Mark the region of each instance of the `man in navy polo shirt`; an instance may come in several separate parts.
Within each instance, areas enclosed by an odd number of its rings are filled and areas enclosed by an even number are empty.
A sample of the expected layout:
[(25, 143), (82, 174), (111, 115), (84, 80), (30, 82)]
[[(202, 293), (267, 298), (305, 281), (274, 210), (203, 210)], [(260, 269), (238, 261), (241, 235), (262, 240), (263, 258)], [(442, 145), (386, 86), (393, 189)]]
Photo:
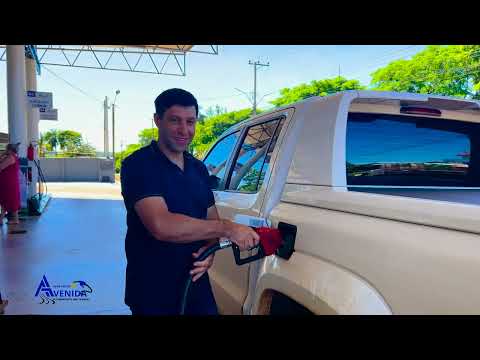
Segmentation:
[(228, 238), (243, 250), (258, 245), (259, 237), (250, 227), (219, 219), (213, 194), (209, 186), (209, 175), (205, 165), (186, 151), (194, 136), (199, 105), (193, 95), (183, 89), (169, 89), (160, 94), (155, 101), (155, 123), (159, 131), (158, 140), (128, 156), (122, 163), (121, 174), (122, 193), (127, 211), (127, 231), (125, 246), (127, 260), (125, 301), (134, 315), (179, 315), (184, 286), (190, 273), (193, 277), (193, 283), (190, 291), (185, 313), (192, 315), (217, 315), (217, 308), (207, 273), (213, 262), (213, 254), (202, 262), (194, 261), (206, 248), (221, 237)]

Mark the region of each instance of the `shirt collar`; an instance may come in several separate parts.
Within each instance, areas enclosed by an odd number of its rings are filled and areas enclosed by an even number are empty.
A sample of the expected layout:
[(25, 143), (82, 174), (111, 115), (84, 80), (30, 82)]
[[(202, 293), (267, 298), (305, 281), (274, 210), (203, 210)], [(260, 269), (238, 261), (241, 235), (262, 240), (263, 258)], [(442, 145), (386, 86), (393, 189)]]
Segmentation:
[[(160, 149), (158, 145), (158, 141), (152, 140), (150, 144), (150, 147), (153, 151), (155, 153), (161, 158), (161, 160), (175, 166), (175, 167), (179, 167), (171, 161)], [(191, 161), (194, 157), (186, 151), (183, 152), (184, 158), (184, 164)]]

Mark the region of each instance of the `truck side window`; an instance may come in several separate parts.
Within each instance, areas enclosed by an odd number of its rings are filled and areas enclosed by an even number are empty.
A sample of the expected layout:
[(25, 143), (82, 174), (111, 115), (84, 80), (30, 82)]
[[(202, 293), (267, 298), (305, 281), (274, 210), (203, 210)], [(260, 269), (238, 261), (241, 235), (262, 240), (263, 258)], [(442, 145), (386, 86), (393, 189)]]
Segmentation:
[(441, 119), (394, 115), (350, 113), (347, 124), (346, 158), (347, 178), (347, 186), (363, 185), (404, 186), (467, 187), (480, 185), (479, 170), (480, 162), (475, 150), (480, 142), (480, 125), (476, 123)]
[(280, 120), (278, 119), (253, 126), (249, 129), (241, 147), (229, 183), (228, 189), (242, 192), (253, 193), (257, 192), (261, 186), (270, 164), (270, 160), (279, 134), (284, 122), (284, 117)]
[(211, 184), (211, 189), (217, 189), (219, 185), (225, 174), (226, 166), (232, 152), (238, 139), (240, 132), (236, 132), (231, 134), (220, 140), (208, 154), (203, 161), (209, 172)]

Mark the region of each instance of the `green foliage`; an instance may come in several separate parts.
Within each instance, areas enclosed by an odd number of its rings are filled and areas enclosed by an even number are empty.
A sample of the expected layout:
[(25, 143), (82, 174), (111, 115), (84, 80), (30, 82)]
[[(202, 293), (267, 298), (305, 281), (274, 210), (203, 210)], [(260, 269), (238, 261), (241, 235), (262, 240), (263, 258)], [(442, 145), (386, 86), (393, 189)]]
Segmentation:
[(380, 69), (376, 70), (372, 75), (371, 86), (376, 90), (407, 92), (427, 94), (434, 94), (467, 98), (478, 98), (480, 91), (480, 46), (450, 45), (452, 46), (430, 46), (415, 55), (409, 60), (397, 60)]
[(199, 109), (198, 122), (202, 122), (206, 119), (214, 116), (222, 114), (227, 113), (227, 109), (217, 104), (217, 105), (208, 107), (205, 112), (204, 112), (202, 107), (199, 107)]
[(270, 102), (277, 107), (286, 105), (300, 101), (313, 96), (327, 96), (341, 91), (350, 90), (355, 90), (364, 89), (365, 87), (360, 84), (358, 80), (350, 80), (340, 76), (335, 78), (320, 80), (314, 80), (309, 83), (311, 84), (301, 84), (292, 88), (285, 88), (280, 91), (281, 96)]
[(46, 133), (41, 135), (42, 142), (49, 145), (51, 151), (56, 151), (56, 149), (59, 144), (59, 137), (60, 131), (56, 129), (52, 129), (47, 132)]
[(471, 59), (472, 67), (472, 88), (474, 92), (472, 98), (476, 99), (480, 99), (480, 45), (469, 45), (464, 48), (468, 51)]
[[(253, 168), (251, 168), (242, 180), (238, 189), (239, 191), (250, 192), (256, 192), (257, 190), (257, 183), (259, 188), (263, 182), (265, 176), (265, 172), (260, 173), (260, 171)], [(259, 178), (260, 175), (260, 180)]]
[(67, 143), (66, 147), (65, 147), (63, 155), (66, 157), (95, 157), (96, 155), (96, 150), (92, 145), (85, 143), (81, 139), (80, 143)]
[(126, 147), (126, 149), (121, 152), (115, 153), (115, 168), (117, 173), (120, 172), (121, 164), (123, 160), (134, 152), (143, 147), (143, 145), (139, 144), (131, 144)]
[(207, 108), (205, 115), (206, 118), (208, 118), (219, 115), (227, 113), (227, 109), (224, 107), (222, 107), (217, 104), (213, 108), (212, 106)]
[(39, 144), (41, 157), (45, 156), (46, 151), (56, 151), (59, 146), (62, 151), (61, 155), (56, 153), (55, 157), (77, 157), (79, 156), (96, 157), (96, 151), (94, 147), (84, 141), (81, 134), (75, 131), (69, 130), (62, 130), (52, 129), (40, 135)]
[[(373, 73), (370, 88), (377, 90), (440, 94), (443, 95), (480, 98), (480, 45), (472, 45), (464, 46), (456, 45), (454, 46), (429, 46), (423, 51), (413, 56), (411, 60), (397, 60)], [(189, 150), (201, 159), (222, 133), (235, 124), (251, 117), (251, 108), (228, 112), (222, 106), (217, 105), (204, 110), (201, 107), (196, 128), (196, 133)], [(270, 102), (276, 107), (294, 103), (313, 96), (326, 96), (347, 90), (360, 90), (366, 88), (357, 80), (338, 76), (330, 79), (316, 80), (290, 88), (285, 88), (280, 91), (280, 96)], [(158, 139), (158, 128), (142, 130), (139, 134), (139, 143), (130, 145), (126, 150), (116, 155), (116, 169), (120, 168), (120, 161), (139, 148), (148, 145), (152, 139)], [(256, 185), (256, 174), (252, 173), (247, 175), (242, 190), (248, 191)], [(352, 164), (346, 164), (349, 171), (357, 167)], [(45, 142), (53, 144), (54, 140), (45, 139)]]
[(62, 131), (58, 131), (58, 143), (61, 149), (64, 150), (68, 148), (71, 148), (80, 147), (83, 145), (83, 141), (82, 136), (80, 133), (70, 130), (66, 130)]
[(196, 134), (192, 142), (191, 147), (195, 156), (201, 158), (221, 134), (233, 125), (238, 123), (250, 117), (252, 109), (248, 108), (242, 110), (219, 114), (205, 119), (203, 122), (198, 122), (196, 126)]
[(157, 140), (158, 138), (158, 129), (159, 128), (155, 127), (154, 128), (150, 128), (144, 129), (138, 134), (139, 142), (140, 146), (145, 146), (149, 144), (153, 140)]
[(51, 146), (47, 141), (45, 134), (40, 133), (39, 142), (38, 141), (39, 149), (39, 155), (40, 157), (44, 157), (45, 155), (45, 151), (52, 151)]

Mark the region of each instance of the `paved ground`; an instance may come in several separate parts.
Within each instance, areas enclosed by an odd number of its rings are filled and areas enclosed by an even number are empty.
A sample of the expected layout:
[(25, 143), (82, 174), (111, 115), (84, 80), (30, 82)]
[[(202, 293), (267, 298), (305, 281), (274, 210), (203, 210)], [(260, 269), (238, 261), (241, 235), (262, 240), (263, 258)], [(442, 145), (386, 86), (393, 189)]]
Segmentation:
[[(123, 302), (126, 260), (124, 254), (125, 218), (126, 214), (120, 193), (120, 186), (116, 184), (94, 183), (48, 183), (48, 191), (53, 197), (44, 213), (39, 217), (26, 217), (18, 226), (3, 224), (0, 228), (0, 288), (3, 297), (10, 301), (5, 311), (5, 315), (23, 314), (131, 314)], [(72, 285), (75, 281), (84, 281), (93, 291), (87, 294), (88, 300), (57, 300), (55, 304), (48, 304), (35, 294), (45, 274), (52, 291), (82, 289), (81, 284), (77, 283)], [(10, 230), (28, 230), (23, 234), (10, 234)]]
[(68, 183), (47, 183), (47, 192), (57, 198), (86, 199), (122, 200), (121, 191), (120, 183), (111, 184), (113, 183), (94, 183), (82, 182), (78, 183), (74, 182)]

